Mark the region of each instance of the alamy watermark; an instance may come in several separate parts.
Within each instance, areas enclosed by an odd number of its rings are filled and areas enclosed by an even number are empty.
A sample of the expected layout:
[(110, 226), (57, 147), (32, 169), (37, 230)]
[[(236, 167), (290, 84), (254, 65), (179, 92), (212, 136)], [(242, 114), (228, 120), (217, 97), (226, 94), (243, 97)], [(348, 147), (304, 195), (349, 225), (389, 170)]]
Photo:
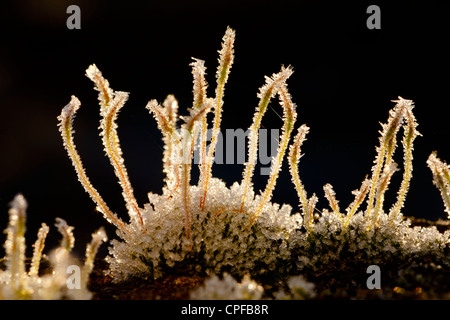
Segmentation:
[(381, 289), (381, 270), (379, 266), (375, 265), (369, 265), (366, 271), (367, 274), (371, 274), (368, 278), (366, 282), (366, 284), (367, 288), (371, 290), (374, 289)]
[[(245, 164), (247, 157), (247, 138), (249, 134), (249, 130), (245, 130), (240, 129), (226, 129), (225, 133), (219, 132), (215, 149), (214, 160), (214, 164)], [(280, 133), (280, 129), (259, 129), (258, 134), (258, 161), (261, 166), (260, 171), (260, 175), (270, 175), (272, 159), (277, 156)], [(191, 157), (187, 153), (192, 149), (188, 148), (184, 151), (182, 144), (178, 143), (177, 137), (192, 137), (187, 130), (179, 129), (173, 137), (171, 144), (180, 148), (174, 151), (170, 159), (172, 164), (184, 164), (190, 161)], [(194, 164), (202, 164), (202, 150), (200, 144), (200, 138), (198, 134), (195, 138), (193, 157)], [(207, 129), (207, 142), (211, 141), (212, 129)]]
[(68, 289), (81, 289), (81, 268), (77, 265), (69, 265), (66, 270), (67, 275), (69, 275), (66, 280), (66, 285)]
[(66, 12), (66, 13), (71, 15), (66, 19), (66, 25), (69, 30), (77, 29), (81, 29), (81, 10), (79, 6), (75, 5), (71, 5), (67, 7)]
[[(215, 148), (214, 161), (215, 164), (245, 164), (247, 156), (246, 141), (250, 130), (236, 129), (225, 129), (225, 144), (224, 141), (224, 136), (221, 131), (217, 139), (217, 144)], [(278, 141), (280, 134), (280, 129), (270, 129), (270, 134), (268, 129), (260, 129), (258, 136), (258, 161), (261, 166), (260, 171), (260, 175), (270, 175), (272, 159), (277, 155)], [(66, 25), (69, 30), (81, 29), (81, 8), (77, 5), (69, 5), (65, 11), (69, 15), (66, 21)], [(366, 22), (367, 29), (381, 29), (381, 11), (379, 6), (375, 5), (371, 5), (367, 7), (366, 13), (370, 14)], [(172, 164), (184, 164), (191, 160), (191, 152), (190, 148), (184, 148), (187, 150), (182, 150), (184, 146), (179, 146), (179, 149), (172, 153), (170, 159)], [(194, 164), (202, 164), (202, 152), (204, 154), (199, 146), (199, 139), (197, 135), (193, 152)], [(180, 128), (174, 138), (191, 134), (188, 132), (181, 132)], [(207, 140), (210, 141), (213, 129), (209, 129), (207, 133)], [(173, 145), (177, 145), (175, 139)]]
[[(81, 29), (81, 8), (77, 5), (71, 5), (66, 8), (66, 13), (71, 15), (66, 19), (66, 24), (67, 28), (71, 30), (76, 29)], [(368, 29), (372, 30), (373, 29), (381, 29), (381, 11), (379, 6), (375, 5), (371, 5), (366, 8), (366, 13), (371, 15), (366, 19), (366, 25)]]
[(371, 5), (367, 7), (366, 13), (371, 15), (367, 18), (366, 24), (367, 28), (371, 30), (376, 29), (381, 29), (381, 10), (379, 6), (375, 5)]

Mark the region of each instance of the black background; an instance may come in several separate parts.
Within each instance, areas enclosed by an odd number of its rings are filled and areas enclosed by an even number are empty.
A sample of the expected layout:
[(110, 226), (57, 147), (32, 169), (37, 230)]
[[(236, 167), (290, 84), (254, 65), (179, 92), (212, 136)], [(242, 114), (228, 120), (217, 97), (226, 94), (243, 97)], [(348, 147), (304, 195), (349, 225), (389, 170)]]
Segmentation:
[[(114, 228), (107, 225), (79, 183), (64, 149), (57, 127), (56, 117), (74, 94), (83, 103), (75, 122), (75, 141), (91, 181), (112, 209), (127, 220), (127, 214), (113, 170), (104, 154), (98, 129), (99, 120), (97, 96), (89, 79), (84, 76), (86, 68), (93, 63), (97, 64), (114, 89), (132, 93), (119, 118), (119, 134), (128, 172), (140, 206), (147, 202), (147, 192), (160, 192), (163, 185), (161, 137), (154, 121), (145, 108), (147, 101), (154, 98), (162, 102), (167, 94), (174, 94), (179, 100), (181, 113), (185, 114), (192, 101), (191, 56), (206, 60), (211, 97), (215, 86), (215, 73), (220, 42), (227, 26), (236, 30), (235, 61), (226, 89), (222, 128), (249, 128), (258, 99), (256, 95), (266, 76), (279, 71), (281, 65), (292, 65), (295, 71), (288, 84), (298, 111), (297, 127), (304, 122), (311, 128), (300, 164), (300, 174), (309, 194), (315, 193), (320, 197), (319, 208), (327, 207), (322, 188), (327, 181), (334, 186), (343, 211), (352, 200), (351, 191), (358, 188), (366, 175), (370, 173), (378, 139), (379, 122), (385, 122), (397, 96), (414, 100), (419, 129), (423, 136), (416, 139), (413, 179), (403, 212), (407, 215), (434, 220), (446, 217), (439, 193), (433, 185), (426, 159), (434, 149), (443, 160), (450, 161), (448, 101), (450, 63), (448, 8), (444, 1), (356, 1), (343, 3), (335, 1), (121, 1), (68, 1), (58, 0), (1, 2), (0, 23), (0, 227), (6, 228), (8, 204), (18, 192), (22, 192), (29, 201), (27, 242), (31, 245), (41, 221), (53, 226), (55, 217), (62, 217), (75, 227), (76, 251), (82, 253), (91, 233), (101, 226), (106, 226), (110, 237), (114, 237)], [(291, 204), (297, 210), (298, 201), (285, 162), (274, 195), (274, 201)], [(213, 174), (230, 184), (241, 179), (242, 165), (214, 165)], [(366, 9), (371, 3), (381, 7), (381, 30), (368, 30)], [(66, 7), (76, 3), (81, 9), (81, 30), (68, 30)], [(264, 128), (280, 128), (283, 122), (270, 108), (263, 119)], [(392, 204), (403, 173), (398, 172), (392, 182), (387, 202)], [(48, 239), (50, 247), (60, 238), (53, 227)], [(264, 188), (266, 177), (255, 176), (258, 189)], [(402, 163), (402, 147), (397, 150), (396, 162)], [(270, 105), (281, 115), (281, 109), (276, 100)]]

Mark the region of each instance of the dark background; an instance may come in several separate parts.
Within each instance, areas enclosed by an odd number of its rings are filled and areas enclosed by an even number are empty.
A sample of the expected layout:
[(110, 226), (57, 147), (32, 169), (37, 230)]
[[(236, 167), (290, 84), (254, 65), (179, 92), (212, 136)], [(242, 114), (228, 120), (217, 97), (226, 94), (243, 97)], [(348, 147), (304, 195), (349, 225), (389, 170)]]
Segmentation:
[[(281, 65), (293, 65), (295, 72), (288, 83), (299, 113), (296, 127), (305, 122), (311, 128), (300, 165), (300, 175), (309, 194), (315, 193), (320, 197), (319, 208), (328, 207), (321, 188), (329, 181), (334, 187), (343, 210), (352, 200), (351, 191), (358, 188), (372, 166), (381, 122), (385, 122), (397, 96), (414, 100), (419, 129), (423, 136), (416, 139), (414, 158), (414, 174), (404, 210), (405, 215), (434, 220), (446, 217), (439, 193), (433, 184), (426, 160), (434, 149), (441, 159), (450, 161), (448, 114), (450, 80), (448, 6), (442, 1), (356, 1), (343, 3), (335, 1), (129, 1), (117, 2), (107, 1), (20, 0), (1, 4), (0, 22), (0, 227), (6, 228), (8, 204), (18, 192), (22, 192), (29, 201), (27, 242), (31, 244), (42, 221), (52, 227), (48, 241), (51, 247), (60, 238), (53, 226), (55, 217), (62, 217), (75, 227), (76, 251), (82, 253), (93, 231), (104, 224), (110, 237), (114, 237), (114, 228), (107, 225), (80, 184), (62, 145), (56, 118), (73, 93), (83, 102), (75, 122), (75, 141), (91, 181), (112, 209), (126, 220), (125, 206), (113, 170), (104, 154), (98, 128), (99, 120), (97, 96), (89, 79), (84, 76), (86, 68), (93, 63), (97, 64), (114, 89), (131, 93), (129, 100), (119, 117), (119, 134), (128, 172), (140, 206), (147, 202), (147, 191), (160, 192), (163, 185), (161, 136), (144, 105), (152, 98), (162, 101), (171, 92), (177, 97), (184, 115), (192, 100), (191, 56), (206, 60), (210, 96), (214, 93), (217, 56), (223, 34), (228, 25), (236, 30), (235, 61), (226, 89), (222, 128), (249, 128), (258, 99), (256, 95), (266, 76), (279, 71)], [(297, 210), (298, 201), (285, 162), (274, 195), (274, 201), (291, 204)], [(230, 184), (241, 179), (242, 165), (214, 165), (213, 174)], [(71, 3), (81, 7), (81, 30), (68, 30), (66, 9)], [(381, 7), (381, 30), (368, 30), (366, 9), (372, 3)], [(270, 108), (263, 119), (264, 128), (281, 128), (282, 122)], [(403, 173), (398, 172), (392, 182), (387, 205), (393, 202)], [(255, 176), (255, 181), (260, 189), (264, 187), (266, 177)], [(402, 147), (398, 148), (396, 161), (402, 165)], [(270, 105), (281, 115), (281, 109), (276, 100)]]

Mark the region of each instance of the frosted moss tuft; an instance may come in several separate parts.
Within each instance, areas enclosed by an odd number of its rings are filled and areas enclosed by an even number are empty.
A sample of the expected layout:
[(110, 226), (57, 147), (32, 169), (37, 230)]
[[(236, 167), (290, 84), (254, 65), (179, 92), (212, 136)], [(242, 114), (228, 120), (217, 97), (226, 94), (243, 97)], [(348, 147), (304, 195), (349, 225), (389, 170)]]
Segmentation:
[[(103, 145), (119, 182), (130, 220), (126, 222), (113, 213), (89, 180), (75, 146), (73, 135), (73, 120), (81, 102), (74, 96), (58, 118), (60, 130), (66, 149), (81, 183), (107, 221), (116, 226), (119, 238), (110, 242), (108, 261), (114, 281), (121, 281), (137, 277), (147, 279), (159, 278), (175, 270), (192, 270), (211, 276), (207, 283), (224, 284), (223, 292), (228, 292), (239, 283), (229, 277), (241, 278), (250, 275), (256, 279), (284, 279), (289, 292), (280, 290), (276, 297), (290, 299), (312, 298), (316, 296), (315, 287), (310, 281), (327, 269), (332, 270), (342, 263), (345, 270), (360, 271), (373, 264), (385, 265), (395, 260), (397, 267), (416, 261), (432, 260), (448, 268), (449, 264), (450, 231), (440, 232), (434, 227), (411, 227), (411, 221), (403, 216), (402, 211), (413, 173), (413, 144), (419, 134), (413, 110), (413, 101), (399, 97), (382, 128), (372, 169), (359, 188), (352, 192), (354, 199), (344, 210), (331, 184), (324, 185), (324, 195), (332, 210), (316, 208), (319, 198), (316, 194), (309, 195), (300, 177), (299, 162), (303, 144), (310, 129), (303, 123), (291, 140), (297, 118), (297, 111), (287, 87), (287, 81), (293, 72), (293, 68), (282, 66), (280, 72), (267, 77), (257, 96), (259, 100), (249, 131), (247, 160), (244, 166), (242, 180), (227, 187), (223, 181), (212, 175), (212, 166), (223, 109), (226, 85), (234, 59), (234, 46), (235, 32), (228, 28), (223, 38), (216, 75), (215, 97), (208, 97), (205, 62), (195, 58), (191, 64), (193, 77), (193, 103), (186, 116), (178, 116), (179, 104), (173, 95), (168, 95), (163, 104), (151, 99), (146, 107), (156, 120), (164, 142), (163, 165), (165, 184), (160, 194), (148, 193), (149, 203), (139, 206), (134, 196), (126, 169), (115, 122), (128, 97), (128, 93), (112, 90), (109, 83), (95, 65), (91, 65), (86, 72), (99, 92), (101, 122), (100, 126)], [(257, 159), (258, 133), (262, 119), (270, 102), (277, 95), (283, 112), (283, 124), (277, 156), (273, 158), (270, 174), (263, 192), (256, 195), (252, 180)], [(293, 214), (290, 206), (270, 202), (286, 152), (293, 184), (300, 201), (300, 213)], [(443, 196), (446, 212), (450, 212), (450, 176), (448, 166), (432, 153), (428, 161), (436, 185)], [(403, 174), (395, 202), (387, 209), (385, 201), (392, 177), (398, 170)], [(200, 149), (199, 180), (197, 186), (191, 182), (194, 148)], [(403, 164), (399, 165), (394, 161), (400, 132), (402, 132)], [(211, 142), (207, 145), (208, 115), (213, 117)], [(207, 289), (200, 289), (192, 296), (207, 297)], [(222, 281), (215, 275), (225, 274)]]
[[(39, 230), (37, 239), (33, 246), (33, 254), (30, 267), (27, 272), (25, 252), (25, 227), (27, 203), (23, 195), (19, 194), (12, 200), (9, 215), (9, 223), (6, 230), (7, 238), (5, 243), (6, 255), (4, 259), (6, 263), (6, 269), (0, 269), (0, 299), (11, 300), (33, 300), (90, 299), (92, 295), (88, 289), (89, 276), (92, 270), (91, 262), (94, 258), (99, 245), (107, 239), (103, 228), (93, 234), (93, 239), (86, 252), (86, 260), (84, 266), (79, 266), (79, 262), (72, 256), (71, 251), (74, 245), (73, 227), (69, 226), (63, 219), (58, 218), (55, 225), (62, 236), (62, 240), (60, 246), (49, 253), (48, 259), (53, 267), (47, 272), (40, 273), (40, 263), (45, 256), (43, 252), (46, 237), (50, 229), (44, 222)], [(71, 285), (72, 281), (71, 267), (81, 271), (78, 279), (74, 278), (75, 286)], [(90, 249), (95, 246), (95, 251)]]
[[(81, 102), (74, 96), (58, 118), (64, 145), (71, 159), (81, 183), (106, 219), (116, 226), (120, 240), (111, 240), (110, 254), (107, 258), (115, 281), (120, 281), (132, 277), (155, 278), (163, 276), (164, 272), (181, 264), (209, 274), (227, 272), (242, 276), (252, 270), (260, 274), (287, 272), (292, 267), (290, 235), (301, 227), (302, 221), (300, 214), (291, 214), (292, 208), (288, 205), (279, 206), (270, 202), (284, 155), (287, 149), (297, 114), (286, 84), (293, 71), (291, 67), (282, 67), (280, 72), (267, 77), (258, 95), (260, 99), (250, 131), (249, 148), (249, 158), (245, 168), (242, 182), (227, 187), (223, 181), (212, 176), (211, 172), (215, 145), (220, 126), (225, 87), (234, 59), (234, 30), (228, 28), (223, 39), (216, 76), (215, 97), (207, 97), (206, 67), (204, 61), (195, 58), (191, 64), (193, 76), (193, 104), (187, 116), (178, 116), (178, 104), (174, 96), (169, 95), (162, 105), (155, 100), (149, 102), (146, 107), (155, 118), (163, 136), (164, 144), (163, 168), (166, 175), (166, 184), (161, 194), (149, 194), (149, 203), (141, 207), (137, 205), (124, 163), (115, 121), (118, 112), (129, 96), (125, 93), (112, 90), (109, 83), (94, 64), (89, 67), (86, 74), (94, 83), (99, 95), (101, 122), (100, 127), (103, 146), (123, 190), (123, 195), (130, 218), (128, 223), (123, 221), (110, 209), (87, 177), (73, 140), (73, 120)], [(251, 182), (257, 155), (258, 132), (262, 117), (271, 99), (278, 94), (284, 114), (283, 134), (280, 140), (277, 157), (273, 162), (269, 179), (262, 195), (255, 195)], [(193, 153), (196, 147), (201, 148), (200, 177), (198, 185), (192, 185), (191, 176)], [(213, 112), (213, 136), (208, 147), (206, 133), (208, 129), (207, 114)], [(194, 143), (199, 136), (199, 144)]]
[[(215, 178), (211, 178), (208, 189), (211, 195), (208, 199), (204, 211), (200, 209), (196, 200), (200, 199), (203, 190), (195, 186), (189, 188), (191, 198), (188, 207), (193, 220), (190, 226), (191, 236), (187, 239), (184, 220), (185, 215), (183, 199), (175, 196), (149, 194), (150, 203), (144, 206), (143, 217), (146, 228), (139, 232), (122, 234), (122, 241), (113, 240), (108, 260), (115, 278), (124, 279), (133, 276), (150, 277), (148, 276), (160, 277), (167, 267), (173, 268), (178, 263), (186, 261), (197, 271), (203, 271), (209, 274), (220, 274), (225, 271), (241, 276), (250, 271), (261, 274), (288, 271), (291, 252), (289, 238), (301, 225), (301, 216), (291, 214), (291, 207), (287, 205), (281, 207), (277, 204), (267, 203), (255, 223), (248, 229), (250, 215), (239, 213), (242, 187), (236, 183), (228, 189), (224, 182)], [(248, 192), (249, 205), (255, 207), (260, 203), (261, 197)]]
[(314, 299), (317, 294), (316, 289), (314, 283), (310, 282), (305, 279), (303, 275), (298, 275), (287, 278), (287, 290), (281, 290), (274, 293), (274, 298), (278, 300), (301, 300)]
[(255, 281), (251, 279), (248, 274), (244, 275), (240, 283), (229, 274), (224, 272), (222, 279), (215, 275), (214, 275), (204, 281), (206, 282), (200, 287), (191, 292), (190, 298), (194, 300), (259, 300), (263, 298), (264, 292), (264, 288)]

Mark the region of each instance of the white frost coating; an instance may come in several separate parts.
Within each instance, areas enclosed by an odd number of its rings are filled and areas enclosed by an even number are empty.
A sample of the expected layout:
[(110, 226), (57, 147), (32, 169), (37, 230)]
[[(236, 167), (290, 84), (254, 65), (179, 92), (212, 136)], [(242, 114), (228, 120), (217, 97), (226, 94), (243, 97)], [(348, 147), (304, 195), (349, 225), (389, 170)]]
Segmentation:
[(264, 291), (263, 287), (256, 282), (252, 280), (248, 274), (245, 274), (241, 282), (236, 281), (230, 274), (224, 272), (222, 280), (216, 275), (211, 276), (210, 278), (206, 279), (204, 285), (196, 289), (191, 293), (190, 298), (194, 300), (259, 300), (263, 297)]
[[(219, 273), (228, 270), (233, 274), (243, 275), (251, 271), (255, 273), (265, 273), (279, 269), (278, 271), (288, 268), (288, 264), (282, 262), (289, 260), (291, 247), (288, 240), (295, 231), (301, 227), (302, 221), (300, 214), (291, 215), (291, 207), (285, 204), (280, 208), (278, 204), (266, 203), (254, 225), (248, 230), (250, 214), (238, 213), (243, 188), (236, 183), (228, 189), (224, 182), (212, 177), (209, 187), (211, 194), (204, 210), (200, 209), (198, 205), (203, 190), (195, 186), (190, 187), (190, 198), (189, 211), (192, 218), (190, 239), (186, 239), (184, 219), (185, 214), (182, 200), (176, 196), (169, 198), (167, 193), (161, 195), (149, 194), (150, 205), (146, 204), (142, 215), (147, 227), (143, 232), (137, 229), (122, 236), (123, 241), (113, 240), (110, 249), (111, 256), (107, 258), (115, 280), (124, 280), (131, 276), (152, 277), (161, 277), (165, 268), (174, 266), (179, 262), (189, 259), (202, 270), (210, 274)], [(261, 200), (261, 196), (256, 196), (251, 192), (248, 199), (249, 207), (257, 208)]]
[(361, 265), (380, 264), (391, 261), (414, 261), (433, 256), (434, 262), (450, 266), (449, 258), (445, 253), (445, 248), (450, 247), (450, 230), (440, 233), (436, 227), (411, 227), (411, 221), (399, 215), (393, 221), (387, 213), (379, 212), (377, 228), (372, 229), (372, 221), (368, 221), (362, 211), (353, 215), (343, 233), (345, 223), (343, 217), (335, 213), (324, 210), (309, 234), (301, 235), (297, 241), (302, 253), (298, 261), (298, 268), (305, 271), (314, 272), (322, 269), (324, 264), (341, 263), (346, 259), (350, 259)]

